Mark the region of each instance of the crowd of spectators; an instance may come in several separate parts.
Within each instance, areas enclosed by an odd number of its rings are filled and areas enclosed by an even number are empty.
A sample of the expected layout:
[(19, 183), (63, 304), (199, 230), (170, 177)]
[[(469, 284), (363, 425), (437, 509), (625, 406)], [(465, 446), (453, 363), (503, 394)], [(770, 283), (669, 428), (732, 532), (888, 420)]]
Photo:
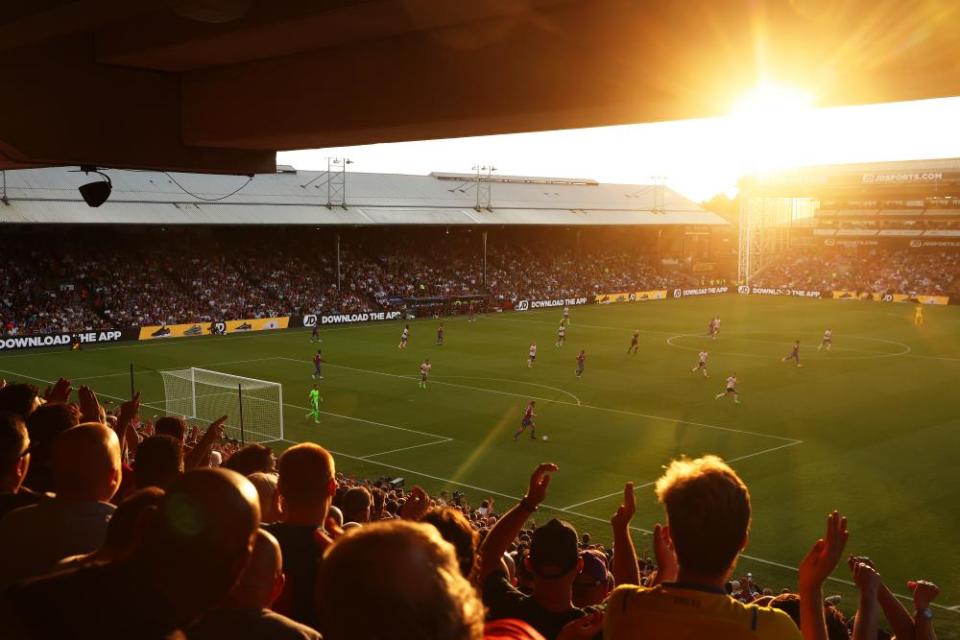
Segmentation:
[(889, 251), (874, 249), (854, 251), (792, 250), (779, 257), (756, 277), (754, 282), (757, 286), (826, 291), (837, 290), (884, 294), (895, 293), (914, 295), (948, 295), (957, 291), (960, 286), (960, 252), (921, 252), (909, 249)]
[(325, 236), (314, 244), (283, 230), (256, 229), (203, 235), (186, 230), (141, 234), (102, 231), (94, 237), (85, 231), (78, 239), (67, 234), (11, 244), (0, 256), (0, 335), (34, 334), (296, 315), (304, 313), (350, 313), (408, 308), (415, 313), (449, 312), (451, 300), (482, 308), (509, 306), (519, 299), (542, 299), (669, 287), (689, 283), (689, 274), (664, 272), (642, 251), (582, 249), (503, 236), (489, 247), (485, 280), (482, 251), (475, 238), (443, 236), (424, 239), (353, 238), (340, 249), (339, 287), (335, 250)]
[(728, 465), (715, 456), (673, 460), (654, 485), (666, 522), (652, 527), (653, 558), (639, 558), (633, 539), (636, 494), (632, 482), (625, 485), (622, 503), (610, 519), (610, 545), (599, 544), (567, 522), (544, 513), (551, 478), (563, 471), (549, 462), (534, 468), (522, 499), (501, 506), (490, 496), (472, 507), (461, 493), (429, 495), (419, 486), (408, 490), (396, 479), (358, 480), (337, 472), (334, 456), (320, 445), (301, 442), (276, 457), (267, 446), (223, 442), (225, 417), (196, 432), (178, 417), (161, 417), (148, 426), (140, 424), (138, 395), (108, 413), (91, 389), (61, 379), (41, 394), (32, 384), (0, 382), (0, 637), (20, 640), (39, 638), (283, 638), (345, 640), (609, 639), (676, 638), (863, 640), (890, 637), (879, 629), (881, 616), (898, 640), (935, 639), (930, 607), (940, 591), (931, 581), (911, 581), (913, 614), (892, 594), (870, 559), (848, 554), (845, 561), (858, 592), (855, 612), (847, 619), (824, 592), (824, 583), (844, 559), (848, 521), (835, 511), (827, 517), (824, 536), (812, 544), (799, 566), (796, 588), (777, 590), (758, 586), (749, 575), (732, 580), (754, 516), (748, 487)]

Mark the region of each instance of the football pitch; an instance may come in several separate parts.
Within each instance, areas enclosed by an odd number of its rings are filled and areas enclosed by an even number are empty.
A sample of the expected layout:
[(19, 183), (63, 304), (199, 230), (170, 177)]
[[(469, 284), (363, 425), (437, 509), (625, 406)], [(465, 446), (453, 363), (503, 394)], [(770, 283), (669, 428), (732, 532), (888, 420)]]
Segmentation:
[[(409, 349), (398, 351), (400, 322), (323, 328), (321, 345), (309, 343), (309, 329), (87, 347), (79, 353), (62, 349), (0, 354), (0, 377), (48, 382), (61, 375), (95, 388), (105, 400), (129, 397), (128, 367), (133, 364), (147, 419), (164, 405), (159, 370), (196, 367), (283, 383), (285, 439), (317, 442), (334, 452), (339, 471), (363, 477), (395, 476), (435, 492), (461, 490), (472, 505), (491, 495), (502, 510), (522, 496), (532, 468), (545, 460), (560, 465), (538, 518), (563, 517), (601, 541), (609, 541), (609, 518), (621, 500), (624, 482), (635, 481), (638, 493), (635, 541), (641, 553), (650, 554), (648, 530), (663, 517), (651, 485), (670, 458), (716, 453), (732, 463), (751, 488), (754, 516), (749, 547), (737, 570), (775, 588), (796, 585), (795, 565), (823, 531), (826, 514), (836, 507), (850, 518), (849, 552), (871, 557), (892, 590), (903, 595), (906, 579), (927, 578), (941, 585), (937, 622), (941, 637), (960, 637), (960, 482), (957, 465), (960, 458), (960, 307), (926, 307), (924, 327), (914, 326), (912, 304), (726, 296), (573, 308), (565, 347), (554, 347), (560, 309), (446, 319), (446, 345), (435, 345), (436, 319), (413, 321)], [(320, 425), (305, 417), (312, 370), (310, 359), (318, 345), (324, 350), (323, 416)], [(528, 401), (536, 400), (538, 440), (511, 438)], [(845, 594), (841, 608), (849, 612), (856, 603), (846, 567), (839, 567), (826, 592)], [(715, 398), (732, 372), (737, 374), (741, 403)], [(434, 363), (428, 390), (418, 389), (419, 363), (427, 356)], [(709, 351), (709, 379), (691, 372), (700, 350)], [(803, 368), (780, 361), (800, 338)], [(717, 314), (723, 321), (717, 341), (705, 336), (708, 319)], [(574, 375), (576, 353), (587, 351), (586, 371), (579, 381)], [(834, 332), (833, 352), (816, 351), (826, 328)], [(640, 330), (640, 354), (626, 355), (633, 329)], [(534, 340), (539, 348), (535, 367), (527, 368), (527, 349)]]

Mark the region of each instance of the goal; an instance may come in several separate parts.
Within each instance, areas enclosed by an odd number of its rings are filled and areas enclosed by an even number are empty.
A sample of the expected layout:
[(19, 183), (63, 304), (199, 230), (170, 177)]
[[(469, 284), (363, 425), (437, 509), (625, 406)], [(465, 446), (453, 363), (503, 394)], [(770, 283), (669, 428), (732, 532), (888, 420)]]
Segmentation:
[(227, 437), (246, 442), (270, 442), (284, 440), (282, 384), (193, 367), (186, 369), (160, 371), (164, 388), (164, 409), (167, 415), (177, 415), (204, 426), (224, 415), (228, 416), (225, 426)]

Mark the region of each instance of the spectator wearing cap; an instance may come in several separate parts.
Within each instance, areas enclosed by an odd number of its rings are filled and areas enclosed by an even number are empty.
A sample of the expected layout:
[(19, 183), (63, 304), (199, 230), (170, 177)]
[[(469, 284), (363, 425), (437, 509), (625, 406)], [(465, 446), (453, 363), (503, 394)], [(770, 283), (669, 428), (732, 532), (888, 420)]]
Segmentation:
[(53, 569), (58, 561), (68, 556), (92, 552), (101, 546), (105, 538), (108, 522), (115, 509), (110, 503), (120, 484), (121, 472), (119, 440), (113, 430), (101, 423), (84, 423), (62, 433), (54, 440), (52, 457), (56, 497), (11, 512), (0, 521), (0, 585), (5, 586), (22, 579), (43, 574)]
[(588, 549), (580, 552), (581, 562), (581, 569), (573, 582), (573, 601), (574, 605), (581, 608), (594, 605), (600, 605), (606, 598), (613, 587), (613, 576), (608, 570), (605, 554), (596, 550)]
[(37, 503), (42, 499), (40, 495), (23, 486), (23, 482), (29, 469), (31, 458), (29, 434), (23, 420), (19, 415), (4, 411), (0, 416), (0, 519), (12, 510)]
[(551, 473), (559, 469), (553, 464), (547, 463), (539, 466), (532, 474), (526, 496), (500, 519), (487, 535), (480, 547), (480, 561), (479, 582), (484, 602), (488, 608), (488, 619), (514, 618), (527, 622), (546, 638), (553, 639), (558, 636), (565, 625), (589, 613), (574, 605), (572, 597), (573, 583), (583, 566), (578, 547), (579, 537), (575, 529), (568, 523), (554, 519), (535, 529), (531, 540), (529, 557), (524, 560), (533, 576), (532, 595), (526, 595), (515, 588), (510, 582), (502, 559), (509, 546), (517, 537), (527, 520), (545, 499)]

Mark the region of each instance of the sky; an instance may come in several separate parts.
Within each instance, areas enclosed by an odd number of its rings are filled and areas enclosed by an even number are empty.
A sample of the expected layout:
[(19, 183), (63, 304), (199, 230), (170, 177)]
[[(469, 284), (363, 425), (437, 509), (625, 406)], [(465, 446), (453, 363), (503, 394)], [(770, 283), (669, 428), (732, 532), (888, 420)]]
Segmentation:
[(960, 157), (960, 97), (853, 107), (816, 108), (814, 98), (790, 87), (760, 87), (733, 106), (727, 117), (607, 127), (281, 152), (277, 161), (304, 170), (326, 170), (328, 157), (349, 158), (351, 172), (426, 174), (433, 171), (469, 173), (475, 165), (494, 166), (497, 174), (536, 176), (590, 178), (603, 182), (649, 184), (660, 181), (697, 202), (721, 193), (734, 196), (739, 176), (815, 164)]

